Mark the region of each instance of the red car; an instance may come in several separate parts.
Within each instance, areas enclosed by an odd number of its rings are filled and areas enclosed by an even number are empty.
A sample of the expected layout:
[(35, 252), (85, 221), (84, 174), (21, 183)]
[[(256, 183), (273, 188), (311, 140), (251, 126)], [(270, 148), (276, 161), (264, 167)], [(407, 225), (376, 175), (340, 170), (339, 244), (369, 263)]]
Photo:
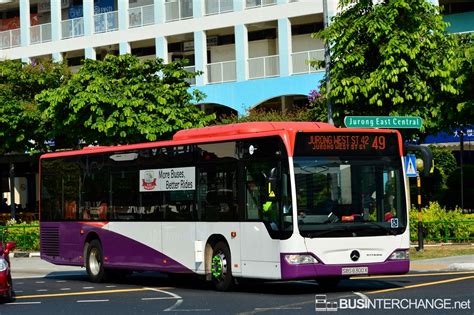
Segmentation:
[(4, 247), (0, 243), (0, 297), (3, 302), (12, 300), (13, 287), (12, 286), (12, 280), (10, 268), (9, 254), (11, 250), (13, 250), (17, 245), (13, 242), (7, 242)]

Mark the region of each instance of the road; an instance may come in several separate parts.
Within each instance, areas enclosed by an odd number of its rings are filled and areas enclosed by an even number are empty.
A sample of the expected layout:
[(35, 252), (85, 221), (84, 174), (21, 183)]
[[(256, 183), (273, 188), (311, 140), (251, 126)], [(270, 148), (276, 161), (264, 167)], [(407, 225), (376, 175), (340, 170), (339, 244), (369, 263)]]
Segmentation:
[[(170, 279), (164, 275), (156, 273), (138, 273), (120, 282), (98, 284), (89, 282), (83, 269), (67, 267), (55, 267), (44, 276), (39, 274), (49, 269), (44, 262), (37, 261), (33, 269), (42, 271), (30, 273), (27, 268), (33, 258), (17, 262), (18, 268), (14, 275), (14, 284), (16, 296), (15, 301), (0, 306), (0, 314), (124, 314), (188, 313), (207, 314), (306, 314), (327, 313), (327, 307), (338, 308), (337, 314), (377, 314), (382, 311), (387, 314), (474, 314), (474, 292), (474, 271), (415, 273), (402, 276), (360, 277), (344, 281), (335, 289), (330, 290), (322, 288), (312, 281), (274, 282), (253, 282), (240, 284), (233, 292), (215, 292), (210, 285), (193, 277), (187, 277), (180, 279)], [(320, 302), (316, 305), (315, 300), (317, 296)]]

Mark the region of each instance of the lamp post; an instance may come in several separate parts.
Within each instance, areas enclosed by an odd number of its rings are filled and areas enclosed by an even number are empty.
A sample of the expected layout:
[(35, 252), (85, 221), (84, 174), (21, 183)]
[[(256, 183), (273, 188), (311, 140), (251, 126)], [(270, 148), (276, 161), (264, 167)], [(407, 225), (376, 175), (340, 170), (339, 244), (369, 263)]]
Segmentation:
[[(325, 44), (325, 64), (326, 86), (326, 95), (329, 95), (330, 89), (330, 51), (329, 44)], [(324, 24), (324, 28), (327, 28), (329, 24), (329, 17), (327, 0), (323, 0), (323, 12)], [(331, 102), (329, 97), (326, 98), (327, 103), (328, 121), (329, 124), (334, 125), (333, 119), (332, 106)]]
[(461, 195), (461, 207), (464, 212), (464, 191), (463, 186), (464, 178), (463, 169), (463, 164), (464, 144), (464, 131), (462, 127), (460, 130), (460, 179), (461, 185), (460, 189)]

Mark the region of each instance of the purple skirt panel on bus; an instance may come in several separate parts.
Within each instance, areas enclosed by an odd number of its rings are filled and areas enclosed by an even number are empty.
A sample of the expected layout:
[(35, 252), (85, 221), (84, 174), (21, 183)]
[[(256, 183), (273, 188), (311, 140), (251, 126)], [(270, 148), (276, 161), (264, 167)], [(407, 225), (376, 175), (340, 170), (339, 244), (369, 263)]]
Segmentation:
[(319, 277), (344, 277), (368, 275), (406, 274), (409, 270), (409, 260), (388, 261), (377, 263), (355, 264), (332, 264), (330, 265), (322, 263), (293, 265), (288, 263), (285, 258), (286, 254), (281, 253), (280, 257), (281, 265), (281, 275), (283, 280), (300, 279), (313, 279)]
[(127, 269), (141, 271), (157, 271), (179, 273), (192, 273), (193, 271), (164, 254), (142, 243), (114, 232), (102, 228), (107, 222), (41, 222), (41, 258), (54, 264), (84, 266), (84, 246), (87, 238), (93, 235), (98, 238), (102, 245), (104, 265), (107, 268)]

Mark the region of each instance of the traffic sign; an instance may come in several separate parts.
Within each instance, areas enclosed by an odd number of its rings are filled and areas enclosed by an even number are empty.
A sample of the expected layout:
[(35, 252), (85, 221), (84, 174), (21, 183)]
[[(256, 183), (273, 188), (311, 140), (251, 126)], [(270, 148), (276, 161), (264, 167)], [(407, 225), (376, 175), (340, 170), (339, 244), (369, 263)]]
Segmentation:
[(417, 177), (416, 160), (416, 156), (414, 155), (408, 155), (406, 156), (405, 157), (405, 166), (406, 176), (409, 177)]
[(398, 129), (403, 128), (420, 129), (422, 126), (422, 120), (420, 117), (404, 116), (346, 116), (344, 119), (344, 123), (346, 127), (351, 128), (389, 128)]

